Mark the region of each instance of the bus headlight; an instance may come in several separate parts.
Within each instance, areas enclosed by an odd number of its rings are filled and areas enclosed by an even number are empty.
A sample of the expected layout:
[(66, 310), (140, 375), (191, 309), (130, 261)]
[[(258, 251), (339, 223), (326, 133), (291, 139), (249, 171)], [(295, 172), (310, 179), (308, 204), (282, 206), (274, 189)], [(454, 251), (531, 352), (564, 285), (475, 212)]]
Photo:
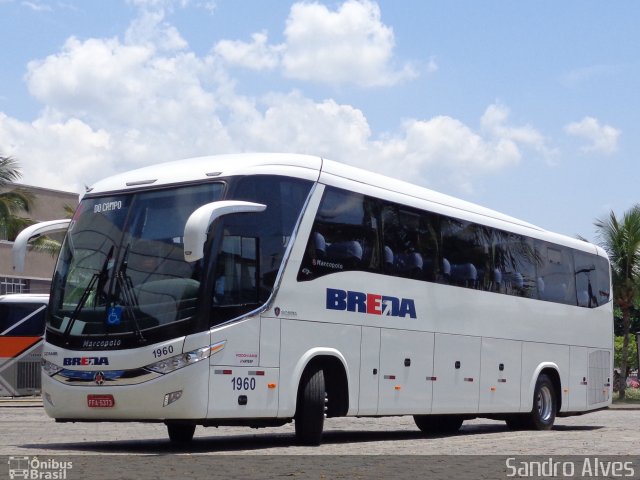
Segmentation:
[(162, 360), (146, 366), (145, 368), (154, 372), (165, 374), (172, 372), (176, 370), (209, 358), (213, 350), (211, 345), (202, 348), (168, 358)]
[(43, 370), (45, 374), (49, 376), (53, 376), (54, 375), (64, 369), (62, 368), (64, 367), (60, 367), (44, 359), (43, 358), (41, 364)]

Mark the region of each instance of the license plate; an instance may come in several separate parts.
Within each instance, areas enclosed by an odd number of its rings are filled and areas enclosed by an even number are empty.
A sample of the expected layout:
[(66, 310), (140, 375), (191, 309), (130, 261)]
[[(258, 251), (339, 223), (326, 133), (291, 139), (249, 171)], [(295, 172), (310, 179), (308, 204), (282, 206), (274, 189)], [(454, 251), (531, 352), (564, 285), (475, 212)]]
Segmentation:
[(89, 408), (110, 408), (115, 406), (115, 400), (113, 395), (108, 394), (106, 395), (87, 395), (87, 404)]

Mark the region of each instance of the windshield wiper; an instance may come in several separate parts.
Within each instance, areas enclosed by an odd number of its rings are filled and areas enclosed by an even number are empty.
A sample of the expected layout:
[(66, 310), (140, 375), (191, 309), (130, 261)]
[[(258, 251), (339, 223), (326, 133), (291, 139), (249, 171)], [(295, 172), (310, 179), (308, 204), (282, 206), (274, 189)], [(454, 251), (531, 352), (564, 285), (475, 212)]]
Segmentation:
[(130, 276), (126, 273), (128, 266), (128, 259), (130, 244), (127, 244), (120, 266), (115, 275), (117, 284), (120, 289), (120, 294), (124, 302), (124, 306), (132, 322), (134, 330), (134, 333), (139, 343), (146, 343), (146, 340), (143, 335), (134, 309), (140, 305), (136, 295), (133, 283)]
[[(103, 285), (106, 279), (108, 268), (114, 252), (114, 246), (112, 245), (99, 272), (93, 274), (89, 282), (85, 288), (77, 305), (69, 319), (63, 334), (63, 340), (67, 345), (70, 333), (73, 326), (84, 306), (91, 292), (96, 284)], [(98, 294), (98, 289), (96, 289), (96, 297)]]

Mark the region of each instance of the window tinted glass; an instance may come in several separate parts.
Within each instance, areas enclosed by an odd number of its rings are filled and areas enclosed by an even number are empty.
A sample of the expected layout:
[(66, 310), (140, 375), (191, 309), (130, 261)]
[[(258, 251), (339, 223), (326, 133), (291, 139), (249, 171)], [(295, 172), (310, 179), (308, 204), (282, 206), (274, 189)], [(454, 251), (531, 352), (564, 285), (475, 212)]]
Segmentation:
[(43, 335), (45, 327), (45, 312), (46, 306), (41, 304), (34, 304), (2, 303), (0, 306), (0, 333), (9, 336), (39, 336)]
[(490, 251), (492, 235), (490, 230), (484, 227), (458, 219), (446, 218), (441, 224), (443, 256), (449, 267), (449, 281), (454, 285), (475, 288), (483, 288), (488, 287), (491, 281), (491, 273), (492, 265)]
[(376, 203), (363, 195), (335, 189), (327, 188), (317, 214), (313, 229), (299, 275), (299, 280), (310, 280), (319, 276), (342, 271), (356, 270), (369, 271), (378, 271), (380, 263), (376, 207)]
[(311, 280), (320, 276), (350, 270), (370, 271), (400, 277), (440, 283), (515, 296), (593, 308), (610, 301), (610, 283), (609, 264), (605, 258), (577, 251), (571, 249), (467, 221), (437, 214), (333, 188), (327, 188), (317, 215), (298, 277), (300, 281)]
[(311, 182), (291, 178), (259, 175), (239, 180), (231, 199), (255, 202), (268, 206), (263, 212), (224, 216), (222, 224), (223, 235), (215, 263), (213, 300), (212, 305), (216, 309), (213, 322), (219, 323), (249, 312), (268, 300), (272, 290), (295, 225), (311, 188)]
[(408, 278), (421, 279), (436, 279), (441, 273), (438, 260), (438, 242), (437, 227), (433, 224), (435, 217), (424, 212), (383, 202), (381, 209), (381, 218), (383, 242), (383, 249), (382, 256), (384, 273)]
[(574, 254), (576, 278), (576, 292), (578, 305), (583, 307), (594, 308), (608, 302), (610, 294), (610, 283), (608, 262), (604, 258), (583, 252), (577, 251)]
[(577, 305), (573, 260), (572, 252), (567, 248), (538, 241), (536, 244), (537, 255), (539, 259), (539, 264), (537, 272), (538, 277), (539, 299), (544, 300), (573, 305)]
[(607, 304), (611, 298), (611, 282), (609, 264), (605, 258), (598, 256), (595, 257), (596, 275), (596, 290), (594, 294), (597, 300), (597, 306)]
[(536, 273), (537, 258), (533, 240), (516, 235), (496, 230), (493, 252), (494, 260), (494, 270), (493, 274), (496, 282), (497, 290), (503, 293), (531, 298), (538, 298), (538, 284)]

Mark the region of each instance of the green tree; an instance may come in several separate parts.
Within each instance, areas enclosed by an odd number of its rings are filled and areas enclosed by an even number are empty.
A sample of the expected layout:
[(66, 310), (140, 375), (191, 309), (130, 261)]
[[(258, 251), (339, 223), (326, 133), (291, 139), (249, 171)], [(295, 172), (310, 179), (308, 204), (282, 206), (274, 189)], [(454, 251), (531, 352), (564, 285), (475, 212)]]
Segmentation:
[(630, 326), (631, 316), (639, 290), (640, 256), (640, 205), (636, 205), (622, 215), (622, 219), (618, 219), (612, 210), (606, 219), (597, 219), (595, 223), (598, 233), (601, 246), (607, 251), (611, 264), (614, 302), (622, 314), (622, 331), (623, 341), (620, 353), (620, 369), (621, 381), (620, 400), (625, 398), (626, 379), (629, 349)]
[(16, 235), (24, 228), (32, 223), (31, 219), (21, 216), (20, 213), (29, 213), (33, 200), (33, 196), (22, 189), (13, 187), (13, 183), (18, 180), (21, 176), (20, 170), (17, 162), (11, 157), (0, 156), (0, 233), (9, 240), (14, 240)]
[[(628, 349), (627, 354), (627, 367), (632, 370), (638, 369), (638, 360), (637, 351), (636, 336), (632, 334), (629, 337)], [(622, 349), (624, 341), (624, 336), (616, 336), (614, 344), (614, 364), (619, 366), (622, 362)]]

